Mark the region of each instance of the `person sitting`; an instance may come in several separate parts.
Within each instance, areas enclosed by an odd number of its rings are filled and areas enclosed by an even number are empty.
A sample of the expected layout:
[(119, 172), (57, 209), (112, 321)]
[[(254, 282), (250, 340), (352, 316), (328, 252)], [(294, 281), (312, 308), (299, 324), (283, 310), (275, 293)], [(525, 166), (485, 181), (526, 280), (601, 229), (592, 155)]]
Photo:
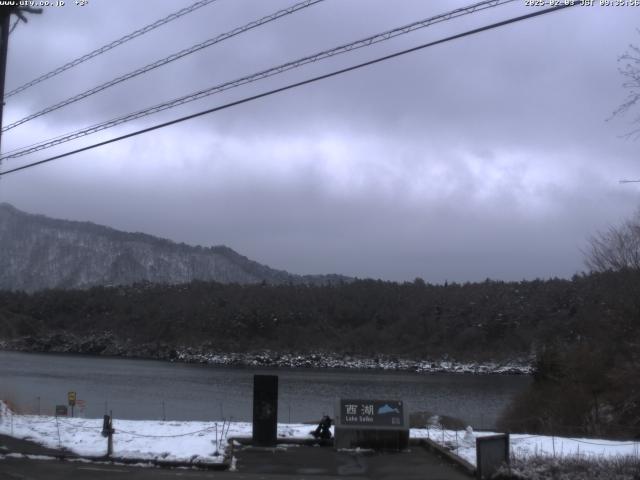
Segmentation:
[(316, 439), (320, 438), (321, 439), (332, 439), (332, 434), (330, 428), (332, 424), (332, 421), (330, 417), (325, 415), (321, 420), (317, 428), (313, 431), (311, 433)]

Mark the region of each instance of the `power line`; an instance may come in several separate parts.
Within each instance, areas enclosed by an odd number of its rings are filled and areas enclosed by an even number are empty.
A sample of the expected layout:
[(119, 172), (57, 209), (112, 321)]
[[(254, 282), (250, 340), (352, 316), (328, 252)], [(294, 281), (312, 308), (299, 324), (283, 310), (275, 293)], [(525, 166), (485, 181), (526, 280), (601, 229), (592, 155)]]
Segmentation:
[[(0, 128), (3, 123), (3, 113), (5, 102), (5, 94), (4, 96), (8, 45), (9, 37), (11, 33), (15, 28), (20, 20), (28, 24), (27, 14), (42, 14), (42, 9), (29, 6), (19, 6), (17, 2), (2, 2), (9, 4), (4, 6), (0, 7), (0, 98)], [(12, 14), (16, 14), (17, 18), (13, 26), (10, 29), (10, 22)]]
[[(149, 114), (199, 99), (224, 90), (283, 72), (287, 70), (366, 46), (437, 23), (488, 8), (515, 1), (516, 0), (487, 0), (476, 4), (423, 20), (332, 49), (255, 74), (177, 99), (168, 102), (164, 105), (149, 108)], [(22, 119), (4, 127), (2, 131), (14, 128), (28, 121), (92, 95), (109, 87), (158, 67), (183, 56), (189, 54), (261, 24), (279, 18), (270, 16), (223, 35), (225, 38), (215, 41), (218, 37), (209, 40), (166, 58), (99, 86)], [(301, 4), (295, 5), (284, 15), (316, 3), (323, 0), (306, 1)], [(145, 111), (134, 113), (132, 118), (122, 117), (128, 121), (141, 117), (137, 116)], [(123, 122), (118, 122), (113, 125), (111, 121), (104, 124), (109, 128)]]
[(281, 87), (196, 113), (133, 132), (71, 151), (18, 167), (0, 173), (0, 177), (12, 173), (23, 170), (112, 143), (205, 115), (246, 103), (305, 85), (336, 76), (371, 65), (379, 63), (433, 46), (500, 27), (571, 7), (578, 4), (574, 4), (564, 4), (509, 19), (467, 31), (387, 55), (365, 62)]
[(438, 23), (486, 9), (513, 2), (514, 0), (486, 0), (481, 2), (386, 31), (346, 44), (316, 53), (272, 68), (230, 81), (178, 98), (135, 112), (41, 142), (14, 151), (1, 157), (0, 160), (20, 157), (41, 150), (49, 148), (109, 128), (212, 95), (218, 93), (282, 73), (301, 66), (336, 56), (354, 50), (372, 45)]
[(298, 11), (324, 1), (325, 0), (305, 0), (290, 7), (278, 11), (242, 26), (199, 43), (144, 66), (62, 101), (12, 123), (2, 128), (3, 132), (14, 128), (36, 118), (59, 109), (93, 95), (113, 86), (143, 74), (179, 59), (245, 32), (294, 13)]
[(133, 32), (109, 43), (101, 47), (71, 61), (16, 88), (5, 95), (5, 98), (10, 97), (27, 89), (41, 82), (51, 78), (90, 59), (95, 57), (121, 45), (131, 40), (149, 32), (163, 25), (179, 18), (211, 3), (218, 0), (199, 0), (190, 6), (186, 7)]

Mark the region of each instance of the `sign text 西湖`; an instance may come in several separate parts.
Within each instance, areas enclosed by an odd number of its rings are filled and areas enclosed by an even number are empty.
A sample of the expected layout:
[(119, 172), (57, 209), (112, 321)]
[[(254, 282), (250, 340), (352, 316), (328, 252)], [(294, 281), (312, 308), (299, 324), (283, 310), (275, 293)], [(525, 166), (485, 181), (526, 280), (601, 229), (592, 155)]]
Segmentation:
[(342, 425), (388, 427), (396, 427), (400, 428), (404, 427), (404, 419), (403, 402), (393, 400), (389, 401), (383, 400), (358, 400), (342, 399), (340, 402), (340, 421)]

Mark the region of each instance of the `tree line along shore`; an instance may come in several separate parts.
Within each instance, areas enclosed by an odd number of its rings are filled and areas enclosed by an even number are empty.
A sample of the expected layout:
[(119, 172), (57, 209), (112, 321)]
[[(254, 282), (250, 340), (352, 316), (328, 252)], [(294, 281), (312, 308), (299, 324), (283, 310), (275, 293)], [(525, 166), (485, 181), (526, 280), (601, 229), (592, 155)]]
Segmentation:
[(504, 418), (504, 426), (514, 430), (546, 431), (570, 428), (584, 434), (631, 435), (640, 429), (640, 387), (637, 373), (640, 362), (640, 272), (631, 269), (574, 276), (571, 280), (557, 279), (510, 282), (488, 280), (476, 283), (431, 285), (419, 279), (405, 283), (365, 280), (327, 285), (245, 285), (198, 282), (176, 285), (138, 284), (129, 286), (97, 287), (86, 290), (47, 290), (31, 293), (0, 291), (0, 341), (5, 348), (27, 351), (71, 351), (78, 353), (108, 354), (188, 361), (274, 366), (322, 366), (325, 356), (332, 365), (389, 368), (439, 371), (443, 365), (526, 366), (530, 360), (534, 381), (528, 392), (516, 399)]

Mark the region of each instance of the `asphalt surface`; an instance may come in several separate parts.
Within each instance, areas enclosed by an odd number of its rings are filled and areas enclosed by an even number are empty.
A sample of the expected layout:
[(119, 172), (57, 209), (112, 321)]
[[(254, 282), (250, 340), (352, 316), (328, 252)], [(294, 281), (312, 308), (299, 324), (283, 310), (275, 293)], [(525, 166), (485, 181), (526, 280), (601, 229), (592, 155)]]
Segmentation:
[(30, 441), (18, 439), (10, 436), (0, 435), (0, 454), (10, 452), (14, 452), (32, 455), (40, 455), (53, 456), (55, 457), (60, 455), (70, 453), (63, 449), (59, 450), (51, 449)]
[[(12, 459), (5, 459), (0, 461), (0, 479), (5, 480), (108, 480), (112, 479), (133, 480), (146, 480), (180, 478), (187, 479), (227, 479), (250, 480), (290, 480), (294, 479), (327, 480), (335, 478), (331, 476), (312, 476), (314, 477), (283, 475), (266, 475), (253, 473), (205, 471), (178, 469), (164, 469), (157, 467), (151, 468), (89, 463), (91, 464), (62, 461), (51, 461)], [(361, 480), (363, 477), (343, 477), (349, 480)]]
[(233, 455), (237, 458), (238, 471), (269, 475), (265, 478), (294, 478), (306, 478), (315, 479), (325, 475), (329, 478), (387, 479), (428, 480), (467, 480), (471, 477), (445, 460), (419, 446), (412, 446), (408, 451), (396, 453), (391, 452), (383, 453), (348, 451), (336, 451), (331, 447), (292, 446), (287, 448), (259, 449), (250, 447), (236, 450)]
[[(336, 451), (330, 447), (293, 445), (274, 448), (235, 447), (236, 471), (210, 471), (180, 468), (163, 468), (151, 466), (139, 466), (72, 460), (58, 460), (53, 457), (61, 452), (44, 448), (36, 444), (0, 436), (0, 480), (100, 480), (104, 479), (149, 480), (160, 478), (232, 478), (245, 480), (291, 480), (295, 479), (316, 480), (338, 479), (351, 480), (373, 479), (378, 480), (410, 480), (414, 479), (429, 480), (470, 480), (471, 476), (420, 446), (412, 446), (407, 452), (395, 453), (381, 453), (349, 451)], [(30, 456), (6, 455), (10, 450), (19, 451)], [(33, 455), (44, 456), (36, 459)]]

